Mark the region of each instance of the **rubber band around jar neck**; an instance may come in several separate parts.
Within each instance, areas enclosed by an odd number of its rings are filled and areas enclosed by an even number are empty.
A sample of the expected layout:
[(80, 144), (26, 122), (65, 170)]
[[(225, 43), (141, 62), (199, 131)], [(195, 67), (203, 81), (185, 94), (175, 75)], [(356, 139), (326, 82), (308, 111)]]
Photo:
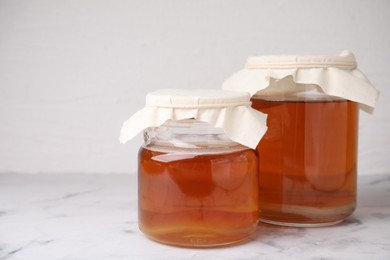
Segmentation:
[(349, 70), (357, 69), (357, 63), (354, 56), (351, 52), (347, 51), (343, 51), (340, 55), (336, 56), (324, 56), (326, 55), (318, 56), (259, 56), (249, 57), (245, 66), (248, 69), (280, 69), (303, 68), (337, 68)]
[(246, 102), (241, 102), (222, 104), (201, 104), (185, 105), (171, 104), (173, 105), (165, 104), (157, 104), (150, 105), (146, 104), (146, 107), (165, 108), (169, 108), (188, 109), (197, 109), (202, 108), (200, 109), (215, 108), (225, 108), (229, 107), (246, 106), (250, 106), (251, 104), (251, 102)]

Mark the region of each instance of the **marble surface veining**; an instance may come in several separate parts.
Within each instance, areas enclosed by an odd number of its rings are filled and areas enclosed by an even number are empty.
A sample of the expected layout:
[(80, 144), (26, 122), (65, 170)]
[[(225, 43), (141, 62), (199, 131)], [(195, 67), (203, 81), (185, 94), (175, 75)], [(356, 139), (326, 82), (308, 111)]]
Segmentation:
[(0, 179), (0, 260), (38, 259), (47, 260), (59, 260), (138, 259), (235, 259), (370, 259), (390, 259), (390, 175), (366, 176), (359, 176), (359, 187), (358, 208), (352, 216), (338, 225), (320, 228), (302, 228), (282, 227), (264, 224), (259, 225), (256, 237), (247, 243), (224, 248), (210, 249), (188, 249), (162, 245), (148, 240), (139, 230), (137, 224), (137, 196), (136, 175), (33, 175), (1, 174)]

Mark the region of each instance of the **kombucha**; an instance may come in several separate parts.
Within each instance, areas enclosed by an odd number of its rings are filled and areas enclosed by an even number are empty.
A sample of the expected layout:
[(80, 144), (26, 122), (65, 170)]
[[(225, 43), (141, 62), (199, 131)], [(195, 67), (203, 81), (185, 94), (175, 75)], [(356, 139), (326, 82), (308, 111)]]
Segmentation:
[(252, 101), (252, 107), (268, 115), (267, 121), (268, 131), (260, 142), (257, 148), (259, 155), (259, 192), (260, 220), (269, 223), (296, 226), (317, 226), (333, 224), (343, 220), (354, 211), (356, 203), (357, 145), (358, 133), (358, 104), (347, 100), (327, 101), (268, 101), (255, 98)]
[(207, 154), (199, 154), (180, 152), (163, 152), (150, 149), (146, 147), (142, 147), (139, 152), (139, 172), (138, 187), (139, 197), (139, 225), (141, 230), (152, 239), (162, 243), (190, 247), (199, 247), (220, 246), (238, 242), (248, 239), (255, 232), (259, 215), (258, 196), (258, 159), (255, 151), (244, 147), (241, 151), (228, 152), (223, 150), (219, 153)]

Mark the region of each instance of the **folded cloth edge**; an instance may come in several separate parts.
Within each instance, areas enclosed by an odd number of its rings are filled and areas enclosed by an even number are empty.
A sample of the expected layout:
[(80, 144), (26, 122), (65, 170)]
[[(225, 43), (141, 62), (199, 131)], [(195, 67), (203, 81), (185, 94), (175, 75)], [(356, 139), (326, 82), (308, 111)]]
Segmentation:
[(255, 95), (257, 92), (266, 88), (270, 85), (270, 78), (280, 80), (288, 76), (293, 76), (294, 82), (302, 84), (313, 84), (319, 86), (326, 94), (343, 98), (364, 104), (370, 107), (374, 108), (380, 92), (371, 84), (361, 71), (357, 69), (351, 70), (345, 70), (338, 68), (328, 67), (330, 68), (304, 68), (282, 69), (243, 69), (235, 73), (225, 80), (222, 86), (222, 90), (227, 90), (244, 91), (249, 92), (251, 96)]
[[(209, 123), (214, 127), (218, 127), (222, 128), (227, 136), (232, 140), (253, 149), (255, 149), (261, 139), (267, 130), (266, 121), (266, 115), (247, 106), (234, 106), (236, 107), (209, 108), (190, 109), (176, 108), (145, 107), (138, 111), (126, 121), (124, 122), (120, 132), (119, 143), (125, 143), (132, 139), (140, 132), (149, 127), (158, 127), (168, 120), (180, 120), (192, 118)], [(245, 122), (245, 127), (243, 127), (243, 122)]]

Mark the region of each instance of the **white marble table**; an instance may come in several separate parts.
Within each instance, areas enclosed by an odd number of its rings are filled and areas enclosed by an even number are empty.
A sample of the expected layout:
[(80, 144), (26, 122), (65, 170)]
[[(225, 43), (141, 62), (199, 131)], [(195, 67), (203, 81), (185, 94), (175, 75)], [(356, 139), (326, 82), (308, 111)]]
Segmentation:
[(148, 240), (137, 228), (136, 193), (136, 176), (126, 175), (29, 175), (1, 174), (0, 179), (0, 260), (33, 260), (52, 260), (147, 259), (265, 259), (390, 259), (390, 175), (372, 176), (360, 176), (359, 181), (359, 203), (357, 211), (344, 222), (335, 226), (311, 229), (282, 227), (263, 224), (259, 225), (256, 239), (237, 246), (214, 249), (186, 249), (162, 245)]

